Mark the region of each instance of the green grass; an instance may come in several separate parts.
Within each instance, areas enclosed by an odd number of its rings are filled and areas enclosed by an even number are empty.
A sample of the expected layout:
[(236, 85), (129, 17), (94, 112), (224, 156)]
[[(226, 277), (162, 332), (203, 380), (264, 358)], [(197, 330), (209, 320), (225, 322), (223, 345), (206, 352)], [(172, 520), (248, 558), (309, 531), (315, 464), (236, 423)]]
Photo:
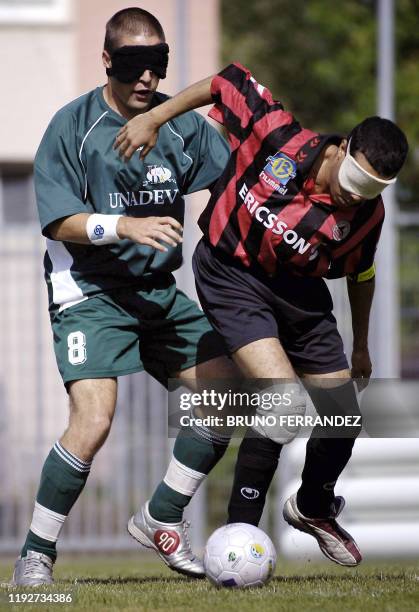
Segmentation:
[[(142, 556), (136, 555), (98, 557), (94, 555), (78, 557), (62, 556), (57, 564), (55, 572), (56, 583), (53, 588), (43, 588), (43, 592), (59, 592), (71, 590), (75, 600), (71, 605), (59, 604), (48, 605), (8, 604), (8, 593), (24, 592), (2, 586), (0, 593), (0, 610), (29, 610), (92, 611), (138, 611), (147, 610), (217, 612), (277, 611), (292, 612), (309, 612), (318, 610), (328, 612), (403, 612), (419, 610), (419, 563), (364, 563), (355, 570), (341, 568), (330, 563), (320, 564), (292, 564), (279, 561), (276, 574), (272, 581), (264, 588), (247, 591), (216, 589), (206, 581), (191, 581), (171, 572), (155, 561), (151, 554)], [(12, 561), (0, 561), (0, 583), (9, 581)]]

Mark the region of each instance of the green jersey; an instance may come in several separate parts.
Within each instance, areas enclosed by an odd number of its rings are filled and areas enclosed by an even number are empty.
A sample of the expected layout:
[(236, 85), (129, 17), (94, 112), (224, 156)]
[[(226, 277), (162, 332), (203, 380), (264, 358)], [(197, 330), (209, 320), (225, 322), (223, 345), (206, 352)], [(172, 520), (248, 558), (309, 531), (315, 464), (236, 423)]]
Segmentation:
[[(137, 154), (127, 163), (123, 162), (113, 148), (115, 137), (126, 120), (110, 108), (104, 100), (101, 86), (67, 105), (54, 116), (43, 138), (35, 158), (35, 185), (38, 209), (42, 230), (47, 239), (47, 250), (44, 261), (51, 310), (62, 309), (85, 300), (92, 295), (125, 286), (131, 286), (140, 279), (154, 274), (171, 272), (182, 264), (181, 246), (171, 247), (164, 253), (128, 240), (109, 245), (96, 246), (54, 241), (49, 238), (48, 227), (53, 221), (79, 213), (121, 214), (134, 217), (171, 216), (183, 224), (184, 214), (184, 195), (206, 188), (214, 183), (222, 173), (229, 157), (229, 149), (225, 140), (197, 113), (189, 112), (161, 126), (156, 146), (142, 162)], [(161, 103), (168, 97), (157, 92), (153, 99), (153, 105)]]

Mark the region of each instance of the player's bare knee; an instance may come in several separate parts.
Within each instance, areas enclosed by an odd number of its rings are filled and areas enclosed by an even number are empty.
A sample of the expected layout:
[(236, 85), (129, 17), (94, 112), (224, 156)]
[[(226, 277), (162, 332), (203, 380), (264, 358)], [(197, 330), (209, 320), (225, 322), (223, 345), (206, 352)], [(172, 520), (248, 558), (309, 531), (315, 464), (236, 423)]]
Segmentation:
[(92, 460), (107, 438), (111, 427), (112, 419), (109, 415), (102, 413), (73, 413), (70, 417), (69, 425), (62, 439), (63, 445), (68, 448), (82, 460)]
[(280, 444), (287, 444), (293, 440), (298, 434), (302, 426), (306, 408), (306, 396), (297, 382), (281, 382), (259, 392), (260, 401), (255, 416), (256, 417), (254, 429), (260, 434)]
[(116, 399), (116, 383), (111, 380), (104, 379), (103, 381), (78, 381), (70, 386), (69, 390), (70, 400), (70, 411), (68, 435), (73, 436), (77, 436), (84, 447), (97, 450), (104, 442), (110, 430), (115, 409)]
[(93, 409), (90, 406), (90, 409), (82, 410), (73, 410), (70, 415), (69, 425), (72, 430), (77, 430), (79, 434), (84, 438), (90, 438), (92, 441), (100, 439), (107, 435), (110, 430), (112, 422), (112, 417), (108, 411)]

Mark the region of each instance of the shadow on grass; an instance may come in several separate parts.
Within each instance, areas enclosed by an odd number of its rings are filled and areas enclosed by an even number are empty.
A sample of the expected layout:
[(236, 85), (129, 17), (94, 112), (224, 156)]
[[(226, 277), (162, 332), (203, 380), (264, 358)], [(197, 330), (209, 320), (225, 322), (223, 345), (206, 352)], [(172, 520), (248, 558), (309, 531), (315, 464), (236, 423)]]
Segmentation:
[(74, 581), (64, 580), (66, 579), (60, 581), (74, 584), (75, 585), (113, 585), (136, 584), (140, 585), (161, 583), (172, 584), (178, 584), (192, 582), (192, 581), (185, 577), (180, 576), (178, 577), (166, 577), (158, 576), (138, 577), (132, 576), (123, 578), (119, 577), (111, 578), (99, 578), (97, 577), (78, 579)]
[(276, 576), (271, 579), (270, 584), (284, 584), (289, 583), (293, 584), (302, 583), (327, 582), (332, 583), (346, 583), (350, 581), (354, 581), (365, 582), (365, 580), (390, 581), (398, 581), (411, 578), (410, 573), (401, 572), (397, 574), (374, 573), (370, 574), (358, 573), (349, 573), (352, 571), (347, 569), (347, 573), (342, 575), (328, 574), (297, 575), (285, 576)]

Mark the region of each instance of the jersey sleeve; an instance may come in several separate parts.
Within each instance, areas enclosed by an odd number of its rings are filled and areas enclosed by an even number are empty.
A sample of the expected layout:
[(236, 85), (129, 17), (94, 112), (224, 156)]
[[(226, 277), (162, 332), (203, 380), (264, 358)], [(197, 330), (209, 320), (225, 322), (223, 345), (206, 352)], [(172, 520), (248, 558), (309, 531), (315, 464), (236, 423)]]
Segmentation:
[(375, 269), (374, 260), (384, 220), (384, 206), (380, 200), (378, 209), (379, 217), (376, 223), (361, 242), (351, 252), (346, 254), (332, 262), (326, 277), (330, 279), (346, 276), (353, 282), (364, 282), (371, 279), (375, 274)]
[(381, 220), (369, 234), (360, 247), (360, 255), (359, 262), (356, 266), (355, 269), (348, 274), (349, 278), (355, 282), (363, 282), (372, 278), (375, 274), (375, 266), (374, 264), (375, 256), (384, 220), (384, 215)]
[(202, 117), (197, 113), (193, 112), (190, 117), (191, 121), (188, 125), (188, 129), (183, 131), (185, 147), (184, 151), (191, 163), (186, 174), (182, 190), (185, 194), (194, 192), (208, 188), (218, 180), (225, 168), (229, 159), (230, 153), (228, 144), (224, 137)]
[(64, 217), (88, 211), (84, 202), (84, 186), (85, 180), (83, 166), (78, 157), (75, 120), (71, 114), (57, 114), (50, 123), (38, 149), (35, 159), (34, 170), (35, 190), (39, 217), (43, 234), (48, 236), (48, 227), (50, 223)]
[(266, 135), (266, 125), (274, 122), (275, 128), (280, 128), (293, 122), (293, 116), (285, 111), (281, 103), (274, 100), (269, 89), (258, 83), (247, 69), (237, 62), (228, 66), (212, 79), (211, 92), (215, 105), (209, 112), (210, 117), (225, 126), (229, 133), (231, 141), (240, 143), (244, 141), (252, 130), (257, 133), (258, 122), (263, 122), (262, 137)]

